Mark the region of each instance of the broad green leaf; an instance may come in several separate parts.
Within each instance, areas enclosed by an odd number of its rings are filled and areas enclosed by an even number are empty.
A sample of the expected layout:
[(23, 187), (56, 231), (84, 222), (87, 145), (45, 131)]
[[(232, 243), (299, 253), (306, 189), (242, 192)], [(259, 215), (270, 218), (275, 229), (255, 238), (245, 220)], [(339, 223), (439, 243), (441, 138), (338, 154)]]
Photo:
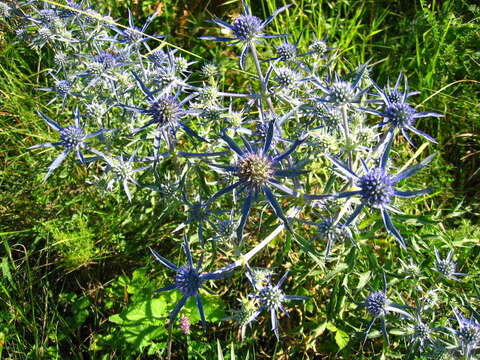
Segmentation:
[(345, 332), (344, 331), (337, 328), (335, 335), (335, 341), (339, 348), (341, 350), (345, 348), (349, 341), (349, 335)]

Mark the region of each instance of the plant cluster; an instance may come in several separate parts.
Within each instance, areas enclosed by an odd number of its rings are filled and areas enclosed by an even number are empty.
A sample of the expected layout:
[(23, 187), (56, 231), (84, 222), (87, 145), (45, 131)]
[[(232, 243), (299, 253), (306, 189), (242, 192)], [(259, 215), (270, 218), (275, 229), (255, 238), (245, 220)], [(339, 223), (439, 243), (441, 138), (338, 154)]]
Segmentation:
[[(157, 292), (176, 290), (183, 296), (170, 309), (170, 332), (178, 323), (184, 333), (189, 333), (191, 324), (182, 309), (190, 298), (194, 298), (202, 324), (208, 326), (200, 294), (224, 279), (245, 276), (251, 285), (248, 296), (241, 299), (242, 307), (231, 317), (241, 325), (242, 333), (266, 312), (270, 314), (272, 331), (280, 341), (280, 318), (295, 299), (307, 304), (315, 294), (300, 290), (305, 284), (295, 284), (297, 290), (283, 291), (281, 286), (288, 283), (288, 270), (275, 284), (273, 268), (251, 268), (257, 255), (283, 231), (301, 246), (310, 250), (311, 258), (324, 267), (346, 253), (358, 255), (361, 248), (370, 247), (369, 238), (388, 235), (407, 253), (412, 251), (411, 239), (404, 236), (396, 219), (404, 198), (416, 198), (432, 192), (429, 187), (419, 189), (408, 179), (431, 163), (435, 154), (405, 163), (401, 157), (407, 147), (416, 150), (415, 139), (437, 143), (434, 138), (416, 127), (416, 119), (427, 117), (440, 118), (442, 114), (418, 111), (410, 98), (419, 92), (410, 91), (406, 76), (399, 74), (394, 85), (379, 86), (373, 78), (373, 66), (368, 63), (359, 65), (348, 74), (339, 74), (337, 67), (339, 52), (317, 33), (307, 50), (299, 49), (299, 38), (292, 42), (288, 33), (272, 34), (268, 27), (275, 17), (286, 13), (291, 5), (280, 7), (264, 20), (254, 15), (244, 0), (243, 13), (230, 23), (220, 19), (210, 20), (229, 34), (202, 36), (201, 41), (217, 41), (240, 45), (239, 68), (247, 86), (241, 91), (220, 80), (220, 71), (214, 62), (198, 63), (187, 58), (188, 52), (175, 48), (167, 34), (147, 35), (148, 28), (155, 20), (155, 13), (139, 26), (130, 13), (127, 26), (120, 25), (111, 18), (98, 13), (85, 2), (68, 1), (60, 3), (30, 0), (0, 3), (0, 16), (14, 26), (18, 37), (40, 51), (47, 46), (53, 49), (53, 67), (47, 70), (52, 86), (38, 89), (52, 95), (47, 107), (57, 104), (62, 115), (37, 114), (58, 134), (46, 139), (34, 139), (31, 149), (59, 148), (41, 181), (47, 184), (68, 162), (87, 168), (88, 183), (99, 188), (104, 197), (120, 188), (131, 203), (141, 200), (146, 191), (178, 204), (178, 218), (185, 216), (173, 233), (184, 231), (182, 248), (187, 260), (186, 265), (178, 266), (163, 256), (160, 244), (150, 250), (156, 260), (175, 273), (173, 282)], [(427, 356), (461, 356), (471, 360), (480, 346), (480, 323), (476, 310), (466, 305), (472, 316), (466, 318), (458, 305), (452, 308), (449, 317), (437, 311), (440, 287), (423, 285), (425, 271), (444, 284), (466, 274), (457, 272), (452, 249), (444, 259), (436, 248), (433, 268), (426, 269), (413, 260), (393, 276), (405, 273), (416, 281), (414, 297), (397, 302), (384, 271), (376, 272), (383, 281), (383, 290), (373, 289), (357, 303), (365, 307), (372, 320), (355, 330), (363, 342), (373, 335), (371, 331), (379, 318), (381, 332), (388, 343), (392, 313), (400, 314), (394, 321), (410, 344), (409, 357), (421, 353)], [(270, 234), (255, 229), (264, 213)], [(204, 257), (210, 258), (207, 267), (215, 266), (213, 271), (203, 273)], [(201, 253), (198, 263), (193, 262), (193, 244)], [(73, 116), (67, 121), (62, 113), (72, 108)], [(323, 249), (323, 257), (316, 257), (318, 247)], [(305, 225), (314, 226), (314, 234)]]

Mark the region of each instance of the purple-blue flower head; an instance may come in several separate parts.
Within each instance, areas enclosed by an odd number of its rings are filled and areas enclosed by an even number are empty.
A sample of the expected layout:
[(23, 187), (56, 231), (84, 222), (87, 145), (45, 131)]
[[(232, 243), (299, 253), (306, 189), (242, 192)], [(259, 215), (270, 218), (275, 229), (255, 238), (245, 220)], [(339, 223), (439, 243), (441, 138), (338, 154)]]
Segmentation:
[(252, 203), (257, 197), (260, 192), (263, 192), (276, 215), (279, 218), (289, 227), (287, 220), (282, 210), (271, 189), (273, 187), (291, 196), (295, 195), (295, 192), (287, 187), (277, 180), (277, 178), (286, 177), (294, 177), (304, 172), (292, 168), (288, 169), (284, 169), (280, 167), (282, 161), (288, 158), (304, 140), (297, 140), (286, 151), (281, 154), (273, 154), (271, 148), (274, 130), (274, 122), (271, 121), (263, 144), (259, 148), (242, 137), (245, 148), (240, 148), (237, 143), (224, 132), (221, 137), (235, 154), (236, 158), (235, 165), (211, 164), (214, 169), (221, 172), (225, 172), (237, 177), (238, 180), (233, 184), (225, 188), (220, 190), (211, 197), (207, 202), (212, 202), (221, 196), (238, 188), (242, 191), (247, 192), (242, 209), (242, 215), (239, 227), (237, 231), (238, 240), (242, 241), (243, 230), (247, 220)]
[(201, 273), (201, 269), (203, 261), (203, 254), (196, 266), (194, 265), (186, 235), (182, 246), (187, 259), (187, 264), (180, 267), (178, 267), (168, 260), (160, 255), (154, 250), (150, 248), (149, 249), (157, 261), (166, 267), (176, 272), (174, 283), (163, 288), (156, 290), (156, 292), (166, 291), (176, 289), (180, 291), (183, 295), (183, 296), (170, 315), (172, 324), (174, 323), (181, 309), (185, 304), (189, 297), (195, 297), (201, 320), (204, 327), (206, 327), (206, 322), (204, 314), (202, 302), (199, 291), (201, 289), (208, 291), (203, 285), (205, 281), (223, 278), (229, 275), (230, 273), (226, 271), (216, 271), (208, 273)]
[(441, 258), (437, 248), (435, 246), (434, 250), (436, 261), (433, 270), (439, 273), (442, 277), (458, 281), (460, 280), (455, 276), (464, 276), (468, 274), (456, 272), (457, 264), (452, 260), (453, 254), (453, 250), (450, 250), (446, 258), (444, 259)]
[(386, 167), (393, 138), (392, 136), (386, 145), (378, 166), (369, 169), (363, 161), (362, 164), (366, 175), (360, 176), (346, 166), (341, 160), (328, 156), (331, 161), (335, 164), (339, 172), (350, 180), (355, 182), (359, 189), (351, 191), (347, 191), (336, 194), (336, 198), (344, 198), (354, 196), (361, 196), (361, 202), (356, 208), (352, 214), (346, 221), (344, 226), (348, 226), (362, 210), (366, 206), (380, 209), (387, 232), (394, 236), (399, 242), (402, 247), (406, 248), (403, 238), (397, 229), (393, 224), (388, 213), (390, 205), (395, 197), (406, 198), (410, 198), (422, 195), (428, 193), (431, 189), (426, 189), (410, 191), (404, 191), (396, 189), (395, 185), (399, 182), (411, 176), (427, 165), (433, 158), (436, 154), (432, 154), (420, 163), (409, 168), (395, 175), (388, 174)]
[(383, 117), (383, 121), (378, 124), (378, 126), (390, 126), (388, 131), (391, 136), (396, 129), (400, 130), (405, 139), (413, 146), (415, 146), (407, 131), (412, 132), (434, 143), (438, 143), (434, 138), (422, 131), (414, 127), (415, 120), (419, 118), (428, 117), (443, 117), (442, 114), (431, 112), (419, 112), (412, 106), (407, 103), (408, 97), (419, 92), (409, 92), (407, 79), (405, 76), (405, 82), (404, 91), (400, 92), (398, 88), (403, 74), (400, 74), (393, 89), (391, 89), (389, 83), (386, 89), (382, 89), (379, 85), (372, 81), (372, 83), (383, 103), (383, 110), (378, 110), (361, 108), (365, 112)]
[(247, 276), (256, 290), (258, 290), (255, 294), (251, 294), (250, 297), (258, 300), (259, 307), (250, 317), (247, 321), (248, 324), (253, 321), (263, 310), (267, 310), (271, 315), (272, 330), (273, 330), (278, 341), (280, 337), (277, 314), (280, 309), (284, 314), (288, 316), (288, 313), (282, 304), (287, 301), (301, 301), (308, 300), (308, 297), (296, 295), (285, 295), (282, 289), (280, 288), (288, 276), (288, 270), (282, 277), (276, 285), (272, 285), (269, 279), (267, 286), (259, 286), (255, 281), (253, 275)]
[(245, 43), (240, 58), (240, 66), (243, 70), (247, 50), (255, 42), (260, 42), (260, 39), (280, 37), (285, 36), (285, 34), (281, 34), (273, 35), (264, 33), (264, 29), (274, 18), (277, 15), (288, 8), (292, 4), (289, 4), (275, 10), (273, 14), (263, 21), (257, 17), (251, 14), (250, 10), (245, 0), (242, 0), (244, 10), (244, 14), (238, 16), (231, 25), (219, 19), (210, 20), (210, 22), (214, 23), (230, 31), (232, 36), (228, 37), (204, 36), (200, 39), (211, 40), (229, 42), (230, 44)]
[(472, 316), (468, 319), (459, 312), (453, 309), (454, 314), (458, 324), (458, 329), (455, 329), (448, 327), (447, 328), (455, 337), (459, 344), (465, 360), (473, 359), (471, 356), (473, 350), (480, 348), (480, 325), (479, 321)]
[(362, 96), (368, 89), (358, 90), (363, 74), (367, 67), (364, 65), (352, 84), (348, 81), (343, 80), (338, 74), (334, 73), (334, 80), (329, 82), (329, 84), (322, 84), (318, 79), (311, 79), (312, 83), (317, 86), (319, 90), (326, 94), (321, 98), (315, 98), (314, 101), (319, 101), (325, 103), (329, 103), (335, 106), (346, 106), (355, 103), (359, 103)]
[(49, 126), (60, 134), (60, 141), (52, 143), (49, 142), (32, 146), (28, 149), (42, 148), (58, 146), (62, 146), (64, 150), (50, 165), (42, 183), (45, 183), (48, 178), (55, 169), (63, 162), (70, 152), (76, 151), (77, 157), (85, 165), (85, 160), (81, 149), (89, 149), (90, 142), (86, 142), (85, 140), (95, 137), (105, 132), (107, 130), (102, 129), (90, 134), (85, 134), (83, 127), (80, 122), (80, 114), (77, 106), (74, 111), (74, 124), (63, 128), (56, 122), (39, 111), (36, 111)]
[(386, 328), (386, 324), (385, 317), (389, 312), (395, 312), (405, 317), (411, 319), (415, 319), (412, 315), (402, 309), (408, 307), (406, 306), (392, 302), (388, 299), (387, 292), (387, 282), (386, 277), (383, 271), (383, 291), (371, 291), (366, 298), (364, 302), (359, 304), (360, 306), (364, 306), (367, 310), (373, 317), (366, 329), (365, 336), (365, 341), (371, 328), (375, 322), (378, 317), (381, 321), (382, 328), (381, 330), (385, 339), (389, 342), (388, 335)]
[(178, 99), (179, 93), (172, 95), (164, 93), (163, 92), (158, 95), (147, 87), (137, 74), (133, 74), (141, 90), (146, 97), (145, 98), (148, 105), (146, 109), (133, 106), (119, 104), (119, 106), (132, 111), (150, 116), (151, 120), (139, 128), (133, 130), (134, 133), (141, 131), (152, 125), (157, 125), (157, 130), (154, 139), (154, 158), (158, 159), (159, 155), (160, 143), (162, 139), (167, 142), (171, 151), (174, 147), (178, 128), (182, 128), (186, 133), (200, 140), (206, 141), (202, 138), (180, 120), (187, 114), (197, 113), (189, 110), (185, 110), (181, 107), (190, 101), (196, 95), (192, 94), (181, 100)]

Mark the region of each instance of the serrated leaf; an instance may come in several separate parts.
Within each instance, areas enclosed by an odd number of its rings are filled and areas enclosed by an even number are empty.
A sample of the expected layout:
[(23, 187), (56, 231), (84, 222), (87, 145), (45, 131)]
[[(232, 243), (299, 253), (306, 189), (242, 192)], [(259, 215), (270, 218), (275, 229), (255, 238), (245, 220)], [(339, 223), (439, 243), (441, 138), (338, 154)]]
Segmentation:
[(331, 279), (335, 277), (338, 273), (342, 272), (347, 269), (349, 268), (348, 264), (344, 263), (338, 263), (335, 268), (326, 275), (322, 282), (325, 283), (329, 282)]
[(368, 282), (371, 276), (371, 271), (367, 271), (365, 272), (360, 274), (358, 283), (356, 289), (361, 289), (365, 287), (365, 286)]

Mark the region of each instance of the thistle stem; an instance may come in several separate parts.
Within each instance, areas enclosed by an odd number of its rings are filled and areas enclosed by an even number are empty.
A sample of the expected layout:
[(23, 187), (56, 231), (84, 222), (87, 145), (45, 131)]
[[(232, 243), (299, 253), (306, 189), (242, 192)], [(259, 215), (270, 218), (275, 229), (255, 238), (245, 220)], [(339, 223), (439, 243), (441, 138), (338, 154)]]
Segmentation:
[(253, 42), (250, 44), (250, 48), (254, 59), (254, 61), (259, 79), (261, 85), (261, 89), (262, 99), (265, 98), (270, 111), (274, 113), (273, 105), (270, 98), (267, 95), (267, 84), (265, 83), (259, 60), (258, 57), (257, 51), (254, 43)]
[[(234, 262), (215, 271), (221, 273), (230, 271), (238, 267), (243, 266), (252, 258), (266, 246), (272, 241), (283, 231), (285, 227), (284, 222), (278, 226), (262, 241), (258, 244), (252, 249), (244, 255)], [(290, 211), (287, 215), (287, 219), (297, 216), (301, 210), (301, 206), (297, 206)]]
[[(348, 161), (348, 165), (351, 170), (352, 168), (352, 155), (350, 139), (350, 133), (348, 123), (347, 105), (343, 105), (341, 106), (342, 116), (342, 122), (344, 133), (347, 151)], [(350, 178), (349, 183), (350, 187), (352, 185), (352, 181)]]

